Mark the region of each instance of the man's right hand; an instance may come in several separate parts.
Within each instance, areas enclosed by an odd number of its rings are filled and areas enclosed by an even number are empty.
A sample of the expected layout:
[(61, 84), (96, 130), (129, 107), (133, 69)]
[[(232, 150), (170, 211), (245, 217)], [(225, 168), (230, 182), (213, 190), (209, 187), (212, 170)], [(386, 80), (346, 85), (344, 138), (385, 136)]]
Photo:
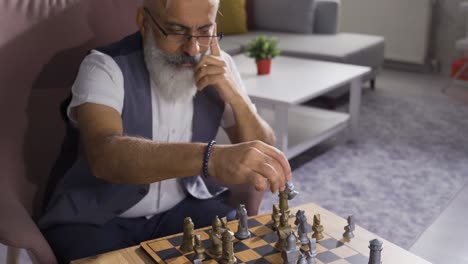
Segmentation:
[(284, 190), (286, 181), (290, 181), (292, 176), (289, 162), (283, 153), (277, 149), (259, 140), (231, 145), (214, 145), (208, 165), (208, 173), (224, 184), (243, 184), (248, 183), (255, 187), (256, 191), (264, 191), (269, 188), (273, 193)]

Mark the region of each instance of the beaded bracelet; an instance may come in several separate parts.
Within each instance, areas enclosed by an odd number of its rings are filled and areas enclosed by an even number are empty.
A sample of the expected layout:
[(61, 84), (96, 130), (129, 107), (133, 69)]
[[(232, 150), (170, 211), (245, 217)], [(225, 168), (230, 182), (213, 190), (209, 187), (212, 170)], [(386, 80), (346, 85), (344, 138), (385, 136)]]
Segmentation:
[(206, 148), (203, 161), (203, 178), (207, 179), (209, 175), (208, 174), (208, 163), (211, 153), (212, 148), (215, 143), (216, 145), (216, 141), (214, 140), (213, 140), (209, 142)]

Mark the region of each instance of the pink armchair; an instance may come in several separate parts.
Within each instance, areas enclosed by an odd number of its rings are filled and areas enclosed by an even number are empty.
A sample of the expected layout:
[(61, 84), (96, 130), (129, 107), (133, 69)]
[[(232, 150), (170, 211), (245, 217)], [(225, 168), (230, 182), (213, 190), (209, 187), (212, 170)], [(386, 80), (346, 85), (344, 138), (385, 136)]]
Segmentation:
[[(0, 4), (0, 213), (0, 242), (14, 249), (26, 249), (33, 261), (39, 263), (53, 264), (57, 261), (51, 249), (34, 222), (40, 210), (49, 173), (59, 151), (65, 129), (59, 113), (59, 104), (68, 95), (82, 58), (92, 48), (111, 43), (137, 30), (135, 20), (135, 11), (142, 0), (2, 0)], [(232, 198), (238, 202), (251, 203), (250, 213), (256, 214), (262, 195), (239, 186), (233, 190), (235, 194)], [(15, 263), (14, 256), (10, 256), (9, 263)], [(0, 258), (0, 264), (7, 261)]]
[[(0, 243), (16, 248), (26, 249), (37, 263), (56, 263), (56, 259), (48, 244), (33, 221), (39, 211), (50, 169), (58, 153), (64, 129), (58, 109), (60, 103), (68, 94), (81, 60), (89, 49), (115, 41), (136, 30), (135, 19), (135, 10), (141, 1), (115, 0), (6, 0), (0, 2), (0, 169)], [(0, 259), (0, 263), (6, 263), (5, 259)]]

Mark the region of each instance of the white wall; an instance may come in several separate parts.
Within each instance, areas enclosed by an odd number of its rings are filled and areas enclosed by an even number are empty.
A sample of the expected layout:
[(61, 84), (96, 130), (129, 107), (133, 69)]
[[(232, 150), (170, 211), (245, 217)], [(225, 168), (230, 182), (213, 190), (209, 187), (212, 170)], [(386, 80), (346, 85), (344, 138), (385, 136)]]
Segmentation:
[(425, 64), (429, 49), (429, 38), (431, 29), (432, 5), (432, 0), (342, 0), (342, 4), (340, 22), (340, 30), (344, 32), (352, 32), (375, 35), (380, 35), (385, 37), (385, 59), (393, 61), (423, 65)]

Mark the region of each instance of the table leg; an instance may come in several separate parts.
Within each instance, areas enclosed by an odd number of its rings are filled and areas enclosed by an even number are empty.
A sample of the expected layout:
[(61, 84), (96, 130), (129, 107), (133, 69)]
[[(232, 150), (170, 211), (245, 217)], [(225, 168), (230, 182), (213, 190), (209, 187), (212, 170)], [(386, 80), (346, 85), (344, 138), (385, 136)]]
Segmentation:
[(275, 115), (274, 128), (276, 136), (277, 141), (276, 144), (277, 148), (285, 153), (287, 153), (286, 152), (288, 148), (288, 106), (284, 105), (275, 105), (274, 108)]
[(360, 107), (361, 103), (362, 83), (362, 79), (360, 78), (355, 78), (355, 79), (351, 81), (350, 100), (349, 108), (350, 118), (350, 138), (351, 140), (355, 140), (357, 136), (359, 123)]

